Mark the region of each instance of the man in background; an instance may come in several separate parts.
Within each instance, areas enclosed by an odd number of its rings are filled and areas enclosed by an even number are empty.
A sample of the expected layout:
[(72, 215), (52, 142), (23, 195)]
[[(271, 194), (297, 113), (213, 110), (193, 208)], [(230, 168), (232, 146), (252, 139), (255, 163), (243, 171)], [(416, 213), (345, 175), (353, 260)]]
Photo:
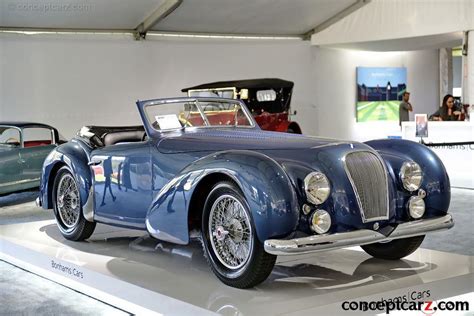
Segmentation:
[(399, 124), (401, 127), (401, 122), (404, 121), (409, 121), (409, 112), (413, 111), (413, 108), (410, 102), (409, 101), (410, 93), (406, 91), (403, 94), (403, 100), (399, 105)]

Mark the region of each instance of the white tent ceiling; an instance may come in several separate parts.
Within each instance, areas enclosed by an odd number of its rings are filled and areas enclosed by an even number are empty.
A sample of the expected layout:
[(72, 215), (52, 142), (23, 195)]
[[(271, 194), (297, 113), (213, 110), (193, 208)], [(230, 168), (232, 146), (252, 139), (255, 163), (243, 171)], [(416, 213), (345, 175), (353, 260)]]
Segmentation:
[(463, 32), (451, 32), (453, 33), (440, 34), (424, 36), (410, 37), (385, 40), (372, 41), (335, 44), (330, 45), (329, 47), (355, 50), (374, 51), (378, 51), (382, 52), (387, 51), (408, 51), (430, 49), (434, 49), (446, 47), (452, 47), (461, 46), (463, 42)]
[[(464, 8), (472, 8), (471, 0), (437, 0), (420, 2), (416, 0), (217, 0), (16, 0), (0, 0), (0, 31), (28, 31), (37, 30), (58, 32), (62, 31), (115, 32), (133, 33), (139, 39), (141, 34), (159, 33), (232, 35), (247, 36), (255, 35), (266, 36), (289, 36), (309, 39), (312, 34), (316, 33), (312, 38), (313, 45), (325, 45), (344, 48), (381, 51), (436, 48), (458, 45), (462, 42), (462, 33), (449, 30), (443, 34), (437, 22), (437, 36), (425, 30), (426, 35), (414, 33), (410, 36), (399, 36), (397, 23), (379, 24), (381, 16), (397, 19), (404, 29), (417, 23), (421, 23), (428, 18), (421, 13), (417, 13), (422, 19), (414, 19), (412, 14), (406, 14), (410, 2), (417, 11), (424, 12), (423, 2), (435, 13), (444, 11), (440, 9), (450, 1), (455, 1), (457, 10), (461, 13)], [(395, 32), (394, 36), (386, 38), (380, 36), (380, 32), (387, 34)], [(426, 30), (432, 29), (429, 25), (423, 25)], [(406, 16), (408, 20), (402, 20)]]
[(336, 17), (341, 18), (365, 4), (367, 0), (195, 0), (65, 0), (1, 0), (0, 5), (0, 29), (44, 29), (63, 30), (132, 31), (145, 21), (151, 23), (147, 29), (157, 31), (197, 33), (229, 34), (302, 35)]
[(137, 0), (133, 1), (113, 0), (102, 0), (98, 1), (84, 0), (69, 0), (64, 1), (54, 0), (32, 0), (28, 1), (16, 0), (2, 0), (0, 3), (0, 27), (7, 27), (25, 28), (78, 29), (90, 29), (101, 30), (108, 29), (127, 30), (132, 30), (136, 27), (152, 12), (164, 1), (161, 0)]
[(408, 47), (415, 49), (437, 47), (448, 47), (450, 41), (462, 42), (462, 32), (474, 29), (474, 0), (374, 0), (365, 6), (338, 22), (312, 36), (312, 44), (317, 45), (354, 48), (364, 46), (371, 50), (390, 49), (404, 50)]
[(294, 1), (284, 0), (260, 0), (246, 1), (224, 0), (192, 0), (184, 2), (171, 14), (161, 22), (156, 24), (153, 30), (168, 31), (216, 33), (263, 34), (300, 35), (307, 32), (356, 2), (352, 0), (298, 0)]

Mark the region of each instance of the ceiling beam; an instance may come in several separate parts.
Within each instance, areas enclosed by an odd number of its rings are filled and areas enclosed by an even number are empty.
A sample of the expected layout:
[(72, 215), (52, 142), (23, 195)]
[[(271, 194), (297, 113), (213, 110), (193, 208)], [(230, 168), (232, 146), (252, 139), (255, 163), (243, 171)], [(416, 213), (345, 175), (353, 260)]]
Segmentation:
[(155, 25), (160, 21), (170, 14), (177, 8), (178, 8), (184, 0), (165, 0), (160, 6), (141, 23), (136, 27), (134, 32), (136, 40), (145, 39), (147, 32)]
[[(271, 34), (254, 34), (232, 33), (215, 33), (183, 32), (157, 31), (148, 31), (146, 35), (150, 38), (162, 37), (165, 38), (180, 38), (184, 39), (188, 38), (199, 39), (211, 39), (234, 40), (295, 40), (300, 41), (304, 39), (299, 35)], [(42, 28), (20, 27), (6, 27), (0, 26), (0, 34), (5, 33), (32, 35), (85, 35), (123, 35), (134, 36), (136, 30), (124, 29), (98, 29), (76, 28)]]
[(79, 28), (55, 28), (33, 27), (8, 27), (0, 26), (0, 32), (7, 33), (26, 33), (24, 34), (33, 33), (42, 33), (47, 34), (64, 33), (79, 34), (83, 33), (92, 34), (129, 34), (133, 33), (133, 30), (127, 29), (101, 29)]
[(357, 0), (357, 1), (336, 14), (303, 34), (303, 38), (306, 40), (310, 40), (312, 35), (316, 33), (320, 32), (341, 20), (362, 7), (371, 2), (371, 0)]
[(246, 33), (218, 33), (196, 32), (182, 32), (160, 31), (149, 31), (148, 34), (150, 36), (154, 36), (176, 38), (190, 38), (213, 39), (232, 39), (255, 40), (299, 40), (299, 41), (303, 40), (302, 36), (298, 35), (274, 34), (268, 34)]

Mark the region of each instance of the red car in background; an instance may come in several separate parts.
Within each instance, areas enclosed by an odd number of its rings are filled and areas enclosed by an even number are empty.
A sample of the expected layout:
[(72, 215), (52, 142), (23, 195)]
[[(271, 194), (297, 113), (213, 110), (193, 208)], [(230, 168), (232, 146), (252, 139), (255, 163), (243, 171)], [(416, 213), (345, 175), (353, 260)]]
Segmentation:
[(217, 97), (235, 99), (239, 99), (245, 102), (245, 103), (252, 113), (259, 126), (264, 130), (302, 134), (302, 131), (298, 123), (290, 120), (290, 104), (294, 83), (290, 81), (274, 78), (264, 78), (262, 79), (254, 79), (230, 81), (222, 81), (203, 84), (196, 86), (182, 89), (182, 92), (186, 92), (190, 97)]

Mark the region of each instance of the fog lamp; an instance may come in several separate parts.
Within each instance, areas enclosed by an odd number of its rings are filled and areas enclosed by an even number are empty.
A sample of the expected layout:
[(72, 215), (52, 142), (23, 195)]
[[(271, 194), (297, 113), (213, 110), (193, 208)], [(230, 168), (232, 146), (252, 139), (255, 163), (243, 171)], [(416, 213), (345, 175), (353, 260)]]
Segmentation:
[(420, 218), (424, 215), (425, 209), (425, 203), (423, 199), (417, 196), (412, 196), (409, 200), (408, 204), (410, 216), (415, 219), (419, 219)]
[(319, 234), (323, 234), (327, 232), (330, 229), (331, 225), (331, 218), (329, 214), (329, 213), (324, 210), (316, 210), (311, 217), (311, 222), (310, 226), (313, 231)]

